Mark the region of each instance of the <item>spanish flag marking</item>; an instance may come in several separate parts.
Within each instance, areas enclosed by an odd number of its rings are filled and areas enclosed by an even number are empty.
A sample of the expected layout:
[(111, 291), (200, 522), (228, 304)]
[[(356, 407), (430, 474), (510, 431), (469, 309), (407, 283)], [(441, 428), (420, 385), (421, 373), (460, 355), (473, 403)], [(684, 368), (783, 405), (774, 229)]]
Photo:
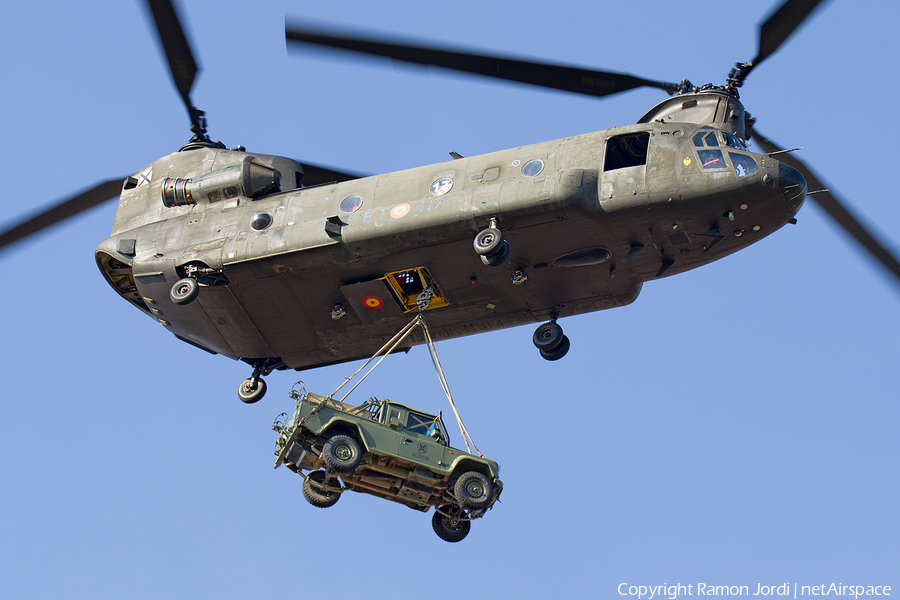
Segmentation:
[(381, 309), (384, 305), (384, 301), (380, 297), (374, 296), (367, 296), (362, 299), (363, 306), (369, 309), (374, 310)]
[(409, 204), (403, 203), (405, 204), (400, 204), (391, 209), (390, 213), (389, 213), (392, 218), (397, 219), (403, 218), (405, 216), (410, 212), (411, 208)]

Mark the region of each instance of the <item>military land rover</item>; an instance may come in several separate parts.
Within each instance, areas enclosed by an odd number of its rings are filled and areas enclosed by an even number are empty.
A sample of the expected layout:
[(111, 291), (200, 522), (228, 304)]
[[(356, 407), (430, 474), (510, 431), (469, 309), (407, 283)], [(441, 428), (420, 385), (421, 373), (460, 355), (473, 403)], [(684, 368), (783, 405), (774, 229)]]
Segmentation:
[(296, 400), (296, 410), (290, 417), (282, 412), (271, 427), (278, 432), (275, 468), (283, 464), (303, 477), (302, 495), (314, 506), (324, 508), (334, 505), (345, 490), (364, 493), (400, 503), (424, 513), (435, 506), (432, 523), (435, 534), (449, 542), (458, 542), (468, 535), (472, 520), (482, 517), (496, 502), (502, 490), (497, 463), (452, 447), (440, 415), (429, 414), (388, 400), (371, 399), (355, 407), (333, 399), (306, 392), (300, 383), (289, 394)]

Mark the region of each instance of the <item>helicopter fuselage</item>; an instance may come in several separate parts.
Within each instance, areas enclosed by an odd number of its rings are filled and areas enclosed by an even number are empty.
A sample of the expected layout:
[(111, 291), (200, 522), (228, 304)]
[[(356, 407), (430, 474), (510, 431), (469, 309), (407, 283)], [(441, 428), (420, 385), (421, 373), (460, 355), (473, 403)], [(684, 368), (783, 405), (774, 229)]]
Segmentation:
[[(209, 351), (276, 368), (304, 369), (370, 356), (417, 313), (415, 301), (426, 287), (431, 294), (427, 318), (433, 338), (446, 339), (625, 305), (635, 300), (645, 281), (690, 270), (735, 252), (789, 223), (803, 202), (806, 184), (797, 172), (767, 155), (751, 153), (727, 126), (657, 120), (380, 175), (308, 188), (299, 187), (301, 167), (289, 159), (204, 146), (168, 155), (125, 182), (112, 236), (96, 249), (97, 264), (115, 290), (181, 339)], [(473, 238), (490, 226), (499, 230), (511, 250), (507, 259), (493, 267), (475, 253)], [(196, 301), (178, 306), (169, 295), (174, 284), (187, 276), (201, 283)], [(418, 332), (405, 345), (425, 342)]]

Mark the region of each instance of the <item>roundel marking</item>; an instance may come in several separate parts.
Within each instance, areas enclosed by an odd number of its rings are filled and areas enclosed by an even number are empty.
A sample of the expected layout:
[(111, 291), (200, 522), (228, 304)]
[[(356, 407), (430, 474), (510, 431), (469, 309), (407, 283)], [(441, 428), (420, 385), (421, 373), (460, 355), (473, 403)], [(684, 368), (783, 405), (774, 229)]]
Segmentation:
[(403, 218), (405, 216), (410, 212), (411, 208), (409, 204), (404, 203), (396, 206), (392, 208), (389, 214), (392, 218), (397, 219)]
[(374, 296), (367, 296), (362, 299), (362, 303), (364, 307), (372, 310), (381, 309), (384, 305), (384, 301), (380, 297)]

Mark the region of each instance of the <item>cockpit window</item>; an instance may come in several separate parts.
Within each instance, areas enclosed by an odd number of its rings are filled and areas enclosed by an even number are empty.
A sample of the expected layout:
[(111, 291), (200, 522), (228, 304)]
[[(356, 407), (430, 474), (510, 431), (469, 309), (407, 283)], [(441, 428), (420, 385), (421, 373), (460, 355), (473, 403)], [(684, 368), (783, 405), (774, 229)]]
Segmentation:
[(743, 144), (737, 137), (732, 134), (725, 132), (726, 145), (736, 149), (742, 150), (746, 150), (746, 148)]
[(719, 150), (698, 150), (698, 154), (702, 168), (707, 169), (718, 169), (727, 167), (722, 152)]
[(731, 152), (728, 153), (734, 166), (735, 171), (738, 177), (742, 177), (752, 175), (758, 171), (758, 165), (755, 159), (748, 155)]
[(646, 165), (647, 155), (649, 143), (649, 131), (611, 137), (607, 142), (604, 171), (614, 170), (623, 168)]
[[(715, 131), (711, 132), (707, 129), (694, 135), (693, 140), (694, 147), (720, 147), (720, 140)], [(746, 146), (741, 140), (731, 133), (720, 131), (719, 133), (724, 136), (725, 144), (730, 147), (740, 150), (747, 150)]]

